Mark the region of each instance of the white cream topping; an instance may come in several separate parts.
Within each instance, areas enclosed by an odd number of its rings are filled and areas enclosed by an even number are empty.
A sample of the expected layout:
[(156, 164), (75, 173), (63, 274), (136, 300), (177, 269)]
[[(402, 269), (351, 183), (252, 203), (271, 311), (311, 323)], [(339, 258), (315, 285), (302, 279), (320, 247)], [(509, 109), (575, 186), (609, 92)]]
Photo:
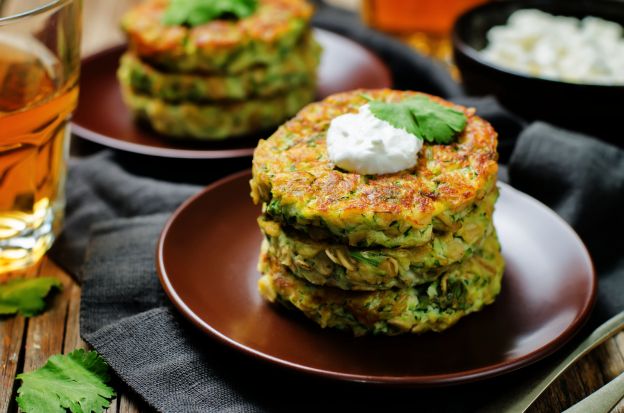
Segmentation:
[(341, 115), (333, 119), (327, 132), (327, 147), (330, 159), (336, 166), (348, 171), (368, 175), (388, 174), (411, 168), (417, 164), (417, 155), (423, 144), (423, 140), (402, 129), (394, 127), (389, 123), (374, 116), (368, 104), (361, 106), (358, 113)]
[(624, 84), (624, 47), (623, 28), (619, 24), (595, 17), (588, 16), (581, 20), (571, 17), (556, 16), (533, 9), (524, 9), (513, 13), (505, 26), (495, 26), (487, 32), (488, 45), (482, 52), (487, 59), (494, 63), (534, 76), (578, 83), (613, 84)]

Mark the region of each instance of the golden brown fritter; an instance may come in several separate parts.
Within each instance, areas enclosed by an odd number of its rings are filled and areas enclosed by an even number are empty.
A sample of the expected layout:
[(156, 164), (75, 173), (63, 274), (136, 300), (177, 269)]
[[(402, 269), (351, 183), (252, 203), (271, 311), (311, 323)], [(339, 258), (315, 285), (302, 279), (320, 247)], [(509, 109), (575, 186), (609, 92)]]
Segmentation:
[[(489, 123), (475, 115), (473, 110), (431, 96), (413, 92), (386, 90), (360, 90), (333, 95), (321, 102), (308, 105), (267, 140), (260, 141), (254, 154), (251, 187), (253, 201), (264, 203), (264, 212), (273, 219), (307, 233), (310, 238), (317, 240), (331, 239), (337, 242), (360, 247), (374, 246), (407, 248), (422, 245), (430, 241), (435, 231), (453, 231), (459, 228), (465, 215), (491, 191), (495, 184), (497, 171), (497, 134)], [(326, 133), (332, 119), (346, 113), (354, 113), (367, 102), (367, 97), (380, 101), (397, 102), (418, 94), (423, 95), (441, 104), (464, 112), (468, 119), (466, 128), (453, 143), (446, 145), (425, 143), (414, 168), (387, 175), (367, 176), (340, 170), (329, 160), (326, 147)]]
[(134, 54), (127, 52), (122, 56), (118, 73), (119, 82), (130, 86), (134, 92), (171, 102), (206, 102), (218, 100), (241, 100), (260, 97), (268, 97), (284, 93), (294, 88), (316, 83), (316, 71), (320, 58), (320, 47), (312, 36), (306, 36), (305, 44), (296, 48), (284, 59), (268, 66), (258, 66), (237, 74), (219, 74), (213, 75), (163, 72), (142, 61)]
[(291, 89), (286, 93), (268, 97), (251, 99), (240, 101), (231, 101), (204, 103), (195, 104), (191, 102), (177, 103), (169, 103), (162, 100), (134, 93), (128, 85), (122, 85), (122, 92), (125, 103), (136, 117), (149, 123), (152, 128), (161, 134), (173, 138), (204, 140), (220, 140), (243, 135), (255, 133), (276, 126), (296, 113), (300, 108), (314, 99), (316, 89), (314, 84)]
[(304, 0), (259, 0), (259, 7), (251, 16), (238, 20), (214, 20), (198, 26), (190, 27), (176, 25), (168, 26), (161, 21), (169, 0), (146, 0), (128, 11), (122, 18), (122, 27), (128, 36), (130, 49), (141, 58), (161, 68), (178, 72), (218, 72), (237, 73), (259, 64), (268, 64), (281, 59), (293, 49), (300, 39), (309, 29), (309, 23), (313, 10), (312, 6)]
[(259, 281), (259, 290), (266, 299), (272, 302), (278, 301), (288, 307), (297, 309), (324, 328), (328, 327), (351, 331), (356, 335), (371, 334), (393, 335), (405, 333), (421, 333), (427, 331), (444, 331), (465, 315), (479, 310), (485, 305), (492, 303), (500, 291), (504, 267), (504, 261), (500, 252), (500, 247), (495, 233), (486, 239), (482, 248), (472, 257), (458, 265), (449, 267), (439, 278), (429, 283), (410, 288), (366, 292), (341, 290), (336, 288), (315, 286), (293, 275), (263, 250), (258, 268), (264, 275)]
[(439, 233), (431, 240), (422, 246), (410, 248), (360, 248), (339, 244), (313, 240), (274, 221), (269, 220), (263, 215), (258, 220), (261, 229), (267, 240), (269, 253), (293, 274), (315, 285), (336, 287), (347, 290), (381, 290), (395, 287), (404, 288), (432, 281), (451, 266), (469, 257), (479, 249), (485, 238), (493, 232), (492, 215), (498, 191), (495, 189), (462, 220), (460, 228), (454, 232)]

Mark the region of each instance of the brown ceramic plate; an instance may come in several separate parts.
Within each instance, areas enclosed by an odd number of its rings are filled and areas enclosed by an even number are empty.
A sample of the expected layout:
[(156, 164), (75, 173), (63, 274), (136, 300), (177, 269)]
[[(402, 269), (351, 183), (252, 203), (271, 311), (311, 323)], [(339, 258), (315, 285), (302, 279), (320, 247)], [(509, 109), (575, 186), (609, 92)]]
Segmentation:
[[(73, 116), (72, 132), (78, 136), (102, 145), (129, 152), (160, 157), (204, 159), (218, 159), (251, 156), (260, 136), (245, 137), (216, 142), (200, 142), (168, 140), (143, 126), (137, 124), (123, 102), (119, 85), (116, 76), (120, 56), (125, 50), (125, 46), (117, 46), (103, 51), (84, 59), (82, 63), (80, 85), (80, 96), (78, 106)], [(392, 83), (389, 70), (381, 60), (357, 43), (340, 35), (320, 29), (315, 29), (315, 36), (323, 48), (321, 63), (319, 67), (317, 97), (320, 99), (334, 93), (360, 88), (383, 88), (390, 87)]]
[(568, 341), (586, 319), (594, 302), (596, 281), (591, 260), (585, 247), (573, 230), (551, 210), (532, 198), (504, 184), (500, 184), (501, 194), (494, 216), (506, 261), (506, 268), (502, 291), (496, 302), (482, 311), (468, 316), (446, 332), (415, 336), (355, 338), (346, 333), (324, 330), (305, 318), (264, 302), (257, 292), (256, 282), (259, 277), (256, 267), (261, 238), (256, 219), (260, 211), (249, 199), (249, 172), (243, 172), (218, 181), (180, 207), (164, 228), (158, 245), (157, 266), (162, 285), (177, 308), (197, 326), (225, 344), (261, 359), (300, 371), (341, 380), (418, 386), (457, 383), (490, 377), (514, 370), (538, 360), (551, 353)]

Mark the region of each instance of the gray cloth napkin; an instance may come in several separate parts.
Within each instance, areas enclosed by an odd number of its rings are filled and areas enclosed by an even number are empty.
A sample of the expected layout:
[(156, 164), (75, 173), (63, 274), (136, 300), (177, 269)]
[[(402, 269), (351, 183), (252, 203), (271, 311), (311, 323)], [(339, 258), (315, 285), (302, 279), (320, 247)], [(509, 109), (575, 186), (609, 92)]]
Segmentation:
[(72, 159), (68, 175), (65, 225), (62, 234), (53, 247), (52, 252), (56, 259), (75, 276), (81, 277), (80, 267), (84, 261), (86, 247), (91, 224), (117, 218), (140, 216), (172, 211), (185, 199), (198, 191), (201, 187), (190, 185), (169, 183), (152, 179), (134, 176), (119, 166), (120, 161), (111, 152), (104, 152), (92, 157), (78, 160)]
[[(495, 380), (452, 388), (452, 399), (448, 389), (412, 390), (390, 389), (315, 379), (266, 365), (224, 347), (198, 332), (170, 306), (159, 284), (155, 271), (155, 248), (158, 236), (172, 209), (200, 188), (192, 186), (162, 182), (130, 174), (123, 169), (115, 155), (108, 151), (72, 163), (67, 186), (68, 208), (65, 234), (55, 245), (55, 257), (64, 265), (75, 270), (90, 225), (91, 229), (82, 273), (84, 277), (81, 316), (81, 334), (110, 364), (118, 377), (155, 409), (165, 412), (205, 412), (308, 411), (335, 408), (375, 411), (419, 406), (420, 411), (475, 411), (499, 391), (507, 391), (524, 377), (530, 377), (533, 367)], [(599, 299), (591, 322), (596, 323), (624, 308), (624, 261), (618, 251), (618, 235), (624, 228), (624, 221), (617, 214), (624, 209), (624, 151), (596, 140), (536, 122), (521, 132), (509, 164), (510, 183), (548, 204), (577, 229), (590, 249), (600, 275)]]

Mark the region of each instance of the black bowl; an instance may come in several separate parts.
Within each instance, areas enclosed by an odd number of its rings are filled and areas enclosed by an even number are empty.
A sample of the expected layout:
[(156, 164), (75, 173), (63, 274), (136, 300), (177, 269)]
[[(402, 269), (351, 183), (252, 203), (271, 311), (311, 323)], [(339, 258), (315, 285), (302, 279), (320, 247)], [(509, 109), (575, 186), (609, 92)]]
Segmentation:
[(495, 95), (503, 105), (528, 120), (543, 120), (570, 129), (588, 133), (624, 147), (624, 134), (618, 126), (624, 107), (624, 85), (612, 85), (580, 84), (544, 79), (521, 73), (486, 61), (479, 51), (487, 45), (486, 33), (491, 27), (505, 24), (510, 15), (516, 10), (534, 8), (551, 14), (569, 16), (580, 18), (590, 15), (616, 22), (624, 26), (624, 2), (617, 0), (530, 0), (526, 1), (511, 0), (487, 3), (469, 10), (458, 18), (454, 25), (452, 38), (455, 61), (460, 71), (466, 92), (471, 95)]

